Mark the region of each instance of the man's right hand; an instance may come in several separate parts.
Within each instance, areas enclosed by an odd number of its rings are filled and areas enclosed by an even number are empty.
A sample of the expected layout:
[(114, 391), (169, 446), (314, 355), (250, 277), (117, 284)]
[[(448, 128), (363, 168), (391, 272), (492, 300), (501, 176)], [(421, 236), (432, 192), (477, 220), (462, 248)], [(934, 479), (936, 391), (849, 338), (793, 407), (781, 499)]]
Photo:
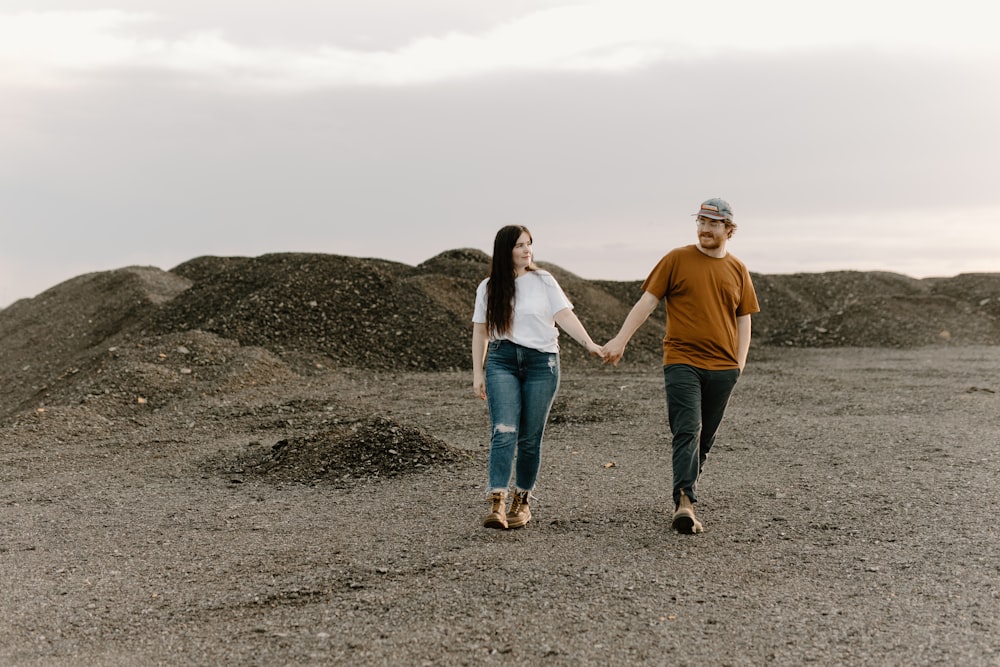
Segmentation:
[(603, 353), (602, 357), (605, 364), (611, 363), (616, 367), (622, 358), (626, 347), (626, 343), (621, 341), (616, 337), (607, 342), (603, 347)]

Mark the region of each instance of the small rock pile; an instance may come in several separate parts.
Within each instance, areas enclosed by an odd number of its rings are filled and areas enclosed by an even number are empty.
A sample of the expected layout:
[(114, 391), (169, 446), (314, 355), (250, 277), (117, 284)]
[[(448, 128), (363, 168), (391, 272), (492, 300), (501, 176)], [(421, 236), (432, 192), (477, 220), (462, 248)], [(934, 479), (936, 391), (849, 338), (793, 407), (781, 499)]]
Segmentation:
[(227, 471), (234, 481), (240, 481), (239, 474), (258, 476), (272, 482), (348, 484), (359, 481), (391, 478), (436, 466), (472, 461), (471, 453), (453, 447), (418, 428), (404, 425), (386, 417), (375, 416), (366, 419), (345, 421), (320, 432), (280, 440), (267, 449), (259, 445), (250, 447), (237, 463), (229, 465)]

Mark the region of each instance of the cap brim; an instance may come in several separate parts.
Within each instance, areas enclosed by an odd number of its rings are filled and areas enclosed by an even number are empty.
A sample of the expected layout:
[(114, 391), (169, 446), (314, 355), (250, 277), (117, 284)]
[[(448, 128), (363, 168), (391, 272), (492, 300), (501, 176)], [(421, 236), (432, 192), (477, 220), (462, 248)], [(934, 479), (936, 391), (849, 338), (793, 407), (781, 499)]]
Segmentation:
[(718, 220), (726, 220), (731, 221), (731, 218), (722, 214), (715, 212), (700, 211), (692, 215)]

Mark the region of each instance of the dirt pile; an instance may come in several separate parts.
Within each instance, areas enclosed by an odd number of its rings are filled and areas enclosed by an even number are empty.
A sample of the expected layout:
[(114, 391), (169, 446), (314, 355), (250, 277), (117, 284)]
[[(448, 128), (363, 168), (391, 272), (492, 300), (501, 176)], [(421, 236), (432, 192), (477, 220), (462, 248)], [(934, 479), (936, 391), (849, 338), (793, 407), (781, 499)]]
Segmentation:
[[(415, 267), (385, 260), (314, 254), (274, 254), (257, 257), (200, 257), (168, 271), (137, 267), (80, 276), (0, 311), (0, 370), (6, 380), (0, 387), (0, 417), (54, 405), (94, 404), (108, 409), (161, 408), (176, 400), (227, 392), (339, 367), (385, 370), (445, 371), (469, 368), (470, 318), (475, 287), (488, 270), (489, 257), (477, 250), (459, 249), (443, 253)], [(837, 346), (886, 347), (1000, 344), (1000, 274), (964, 274), (953, 278), (915, 279), (891, 273), (835, 272), (828, 273), (754, 276), (763, 311), (754, 318), (754, 346), (832, 347)], [(559, 280), (596, 341), (612, 337), (638, 295), (641, 282), (589, 281), (556, 266), (544, 264)], [(628, 349), (631, 360), (656, 361), (663, 328), (661, 311), (642, 327)], [(583, 349), (564, 336), (564, 363), (571, 365), (586, 360)]]
[(281, 439), (269, 448), (253, 442), (236, 461), (220, 461), (217, 467), (236, 483), (241, 483), (240, 475), (252, 475), (274, 482), (350, 484), (360, 479), (369, 480), (385, 479), (450, 463), (471, 461), (470, 452), (452, 447), (420, 428), (404, 425), (386, 417), (377, 416), (358, 420), (348, 420), (316, 433)]
[(449, 335), (466, 325), (467, 313), (459, 313), (451, 295), (467, 289), (467, 280), (382, 260), (311, 254), (275, 254), (252, 258), (199, 258), (176, 267), (172, 272), (192, 282), (192, 286), (182, 297), (167, 304), (146, 323), (147, 330), (159, 334), (192, 329), (207, 330), (245, 345), (263, 346), (281, 355), (322, 357), (333, 363), (360, 367), (441, 370), (462, 366), (467, 356)]
[(950, 278), (916, 279), (886, 272), (828, 272), (830, 273), (753, 276), (763, 312), (754, 318), (755, 344), (803, 347), (893, 347), (904, 348), (943, 343), (990, 345), (1000, 343), (1000, 274), (965, 274)]

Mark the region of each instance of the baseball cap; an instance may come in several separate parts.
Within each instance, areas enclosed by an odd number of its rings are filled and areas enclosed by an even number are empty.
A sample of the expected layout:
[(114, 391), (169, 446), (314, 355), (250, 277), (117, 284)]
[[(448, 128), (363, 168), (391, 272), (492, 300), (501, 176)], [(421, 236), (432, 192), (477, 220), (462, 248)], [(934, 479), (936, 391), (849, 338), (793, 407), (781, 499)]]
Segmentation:
[(733, 221), (733, 212), (729, 203), (720, 198), (711, 198), (702, 203), (699, 211), (695, 215), (717, 220)]

